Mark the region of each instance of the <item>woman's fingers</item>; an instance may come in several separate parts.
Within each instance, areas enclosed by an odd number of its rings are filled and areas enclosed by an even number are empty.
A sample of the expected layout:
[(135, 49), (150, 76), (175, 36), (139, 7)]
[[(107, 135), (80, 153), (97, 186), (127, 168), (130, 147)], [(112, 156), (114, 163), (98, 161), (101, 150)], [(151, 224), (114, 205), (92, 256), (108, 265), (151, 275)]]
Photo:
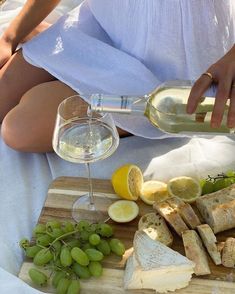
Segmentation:
[(227, 77), (227, 79), (224, 78), (219, 81), (218, 84), (217, 93), (216, 93), (214, 106), (211, 118), (211, 126), (214, 128), (218, 128), (221, 124), (223, 117), (224, 112), (226, 104), (227, 101), (230, 95), (231, 86), (232, 82), (231, 78)]
[(228, 113), (227, 122), (227, 126), (230, 128), (235, 128), (235, 83), (234, 81), (231, 87), (230, 98), (230, 104)]
[(195, 82), (192, 88), (188, 99), (186, 111), (187, 111), (187, 113), (191, 114), (196, 111), (197, 106), (201, 101), (202, 97), (206, 90), (210, 87), (213, 82), (213, 76), (211, 73), (207, 72), (207, 73), (202, 74), (200, 78)]

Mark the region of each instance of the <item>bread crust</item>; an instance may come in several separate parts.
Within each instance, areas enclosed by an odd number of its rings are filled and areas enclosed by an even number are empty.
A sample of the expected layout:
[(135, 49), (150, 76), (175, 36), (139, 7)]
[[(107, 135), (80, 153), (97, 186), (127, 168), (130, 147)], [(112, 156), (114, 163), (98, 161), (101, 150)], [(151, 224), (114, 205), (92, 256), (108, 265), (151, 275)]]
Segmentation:
[(226, 188), (210, 194), (205, 195), (201, 197), (196, 200), (196, 205), (198, 209), (203, 217), (205, 222), (209, 224), (215, 234), (219, 232), (227, 230), (235, 227), (235, 184), (234, 184)]
[(188, 230), (188, 228), (178, 212), (169, 205), (170, 204), (165, 201), (161, 201), (163, 202), (157, 203), (155, 202), (153, 206), (158, 212), (170, 225), (176, 232), (181, 238), (181, 236), (183, 231)]
[(183, 242), (185, 250), (186, 257), (192, 261), (196, 264), (194, 271), (197, 276), (202, 275), (206, 275), (211, 273), (208, 262), (207, 256), (201, 240), (199, 236), (195, 230), (187, 230), (182, 233)]
[(176, 210), (180, 215), (189, 228), (194, 229), (199, 225), (201, 224), (201, 223), (198, 217), (194, 211), (192, 207), (189, 203), (186, 203), (180, 199), (176, 197), (171, 197), (166, 200), (172, 208), (176, 209)]
[(152, 239), (157, 240), (164, 244), (168, 246), (171, 246), (173, 242), (173, 237), (164, 219), (161, 215), (156, 212), (151, 212), (153, 213), (148, 213), (142, 216), (139, 221), (138, 225), (138, 229), (143, 231)]

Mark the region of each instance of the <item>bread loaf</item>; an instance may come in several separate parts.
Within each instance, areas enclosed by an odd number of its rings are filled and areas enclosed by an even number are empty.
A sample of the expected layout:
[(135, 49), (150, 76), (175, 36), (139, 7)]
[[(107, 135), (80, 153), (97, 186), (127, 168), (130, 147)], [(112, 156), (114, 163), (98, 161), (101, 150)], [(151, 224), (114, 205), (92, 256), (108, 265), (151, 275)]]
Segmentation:
[(196, 202), (197, 207), (204, 219), (206, 223), (208, 223), (212, 229), (214, 233), (216, 233), (233, 228), (235, 227), (235, 184), (234, 184), (226, 188), (210, 194), (208, 194), (198, 198)]

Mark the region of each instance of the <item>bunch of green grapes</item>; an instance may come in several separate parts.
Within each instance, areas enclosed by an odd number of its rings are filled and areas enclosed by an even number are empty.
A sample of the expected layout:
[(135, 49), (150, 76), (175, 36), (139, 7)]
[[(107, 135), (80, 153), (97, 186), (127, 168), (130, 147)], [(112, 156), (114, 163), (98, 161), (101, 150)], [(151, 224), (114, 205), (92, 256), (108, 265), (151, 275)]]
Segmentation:
[(205, 179), (203, 179), (199, 182), (201, 182), (202, 191), (202, 195), (208, 194), (225, 188), (235, 183), (235, 171), (227, 171), (226, 173), (222, 173), (217, 175), (218, 176), (211, 177), (213, 176), (209, 176)]
[(80, 293), (80, 279), (87, 279), (92, 276), (96, 277), (100, 277), (103, 271), (102, 264), (104, 257), (113, 253), (121, 257), (125, 252), (125, 246), (119, 239), (113, 238), (113, 228), (108, 224), (104, 223), (94, 224), (83, 220), (78, 223), (74, 224), (68, 221), (62, 222), (53, 220), (43, 224), (37, 224), (33, 231), (34, 241), (32, 242), (26, 239), (20, 240), (20, 245), (23, 249), (27, 257), (32, 259), (35, 267), (29, 269), (28, 275), (37, 286), (46, 286), (50, 279), (39, 267), (49, 270), (52, 284), (58, 294), (75, 294)]

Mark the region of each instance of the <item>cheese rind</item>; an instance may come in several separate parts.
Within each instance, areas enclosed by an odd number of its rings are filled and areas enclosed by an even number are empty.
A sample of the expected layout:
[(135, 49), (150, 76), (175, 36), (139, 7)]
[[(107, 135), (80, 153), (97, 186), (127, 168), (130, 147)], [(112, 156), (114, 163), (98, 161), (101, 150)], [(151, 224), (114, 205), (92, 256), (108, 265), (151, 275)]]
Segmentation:
[(187, 258), (163, 244), (157, 241), (150, 239), (142, 230), (135, 233), (134, 244), (134, 252), (128, 259), (125, 272), (124, 281), (124, 289), (153, 289), (160, 293), (164, 293), (168, 291), (174, 291), (177, 289), (183, 288), (188, 285), (194, 271), (195, 264)]

